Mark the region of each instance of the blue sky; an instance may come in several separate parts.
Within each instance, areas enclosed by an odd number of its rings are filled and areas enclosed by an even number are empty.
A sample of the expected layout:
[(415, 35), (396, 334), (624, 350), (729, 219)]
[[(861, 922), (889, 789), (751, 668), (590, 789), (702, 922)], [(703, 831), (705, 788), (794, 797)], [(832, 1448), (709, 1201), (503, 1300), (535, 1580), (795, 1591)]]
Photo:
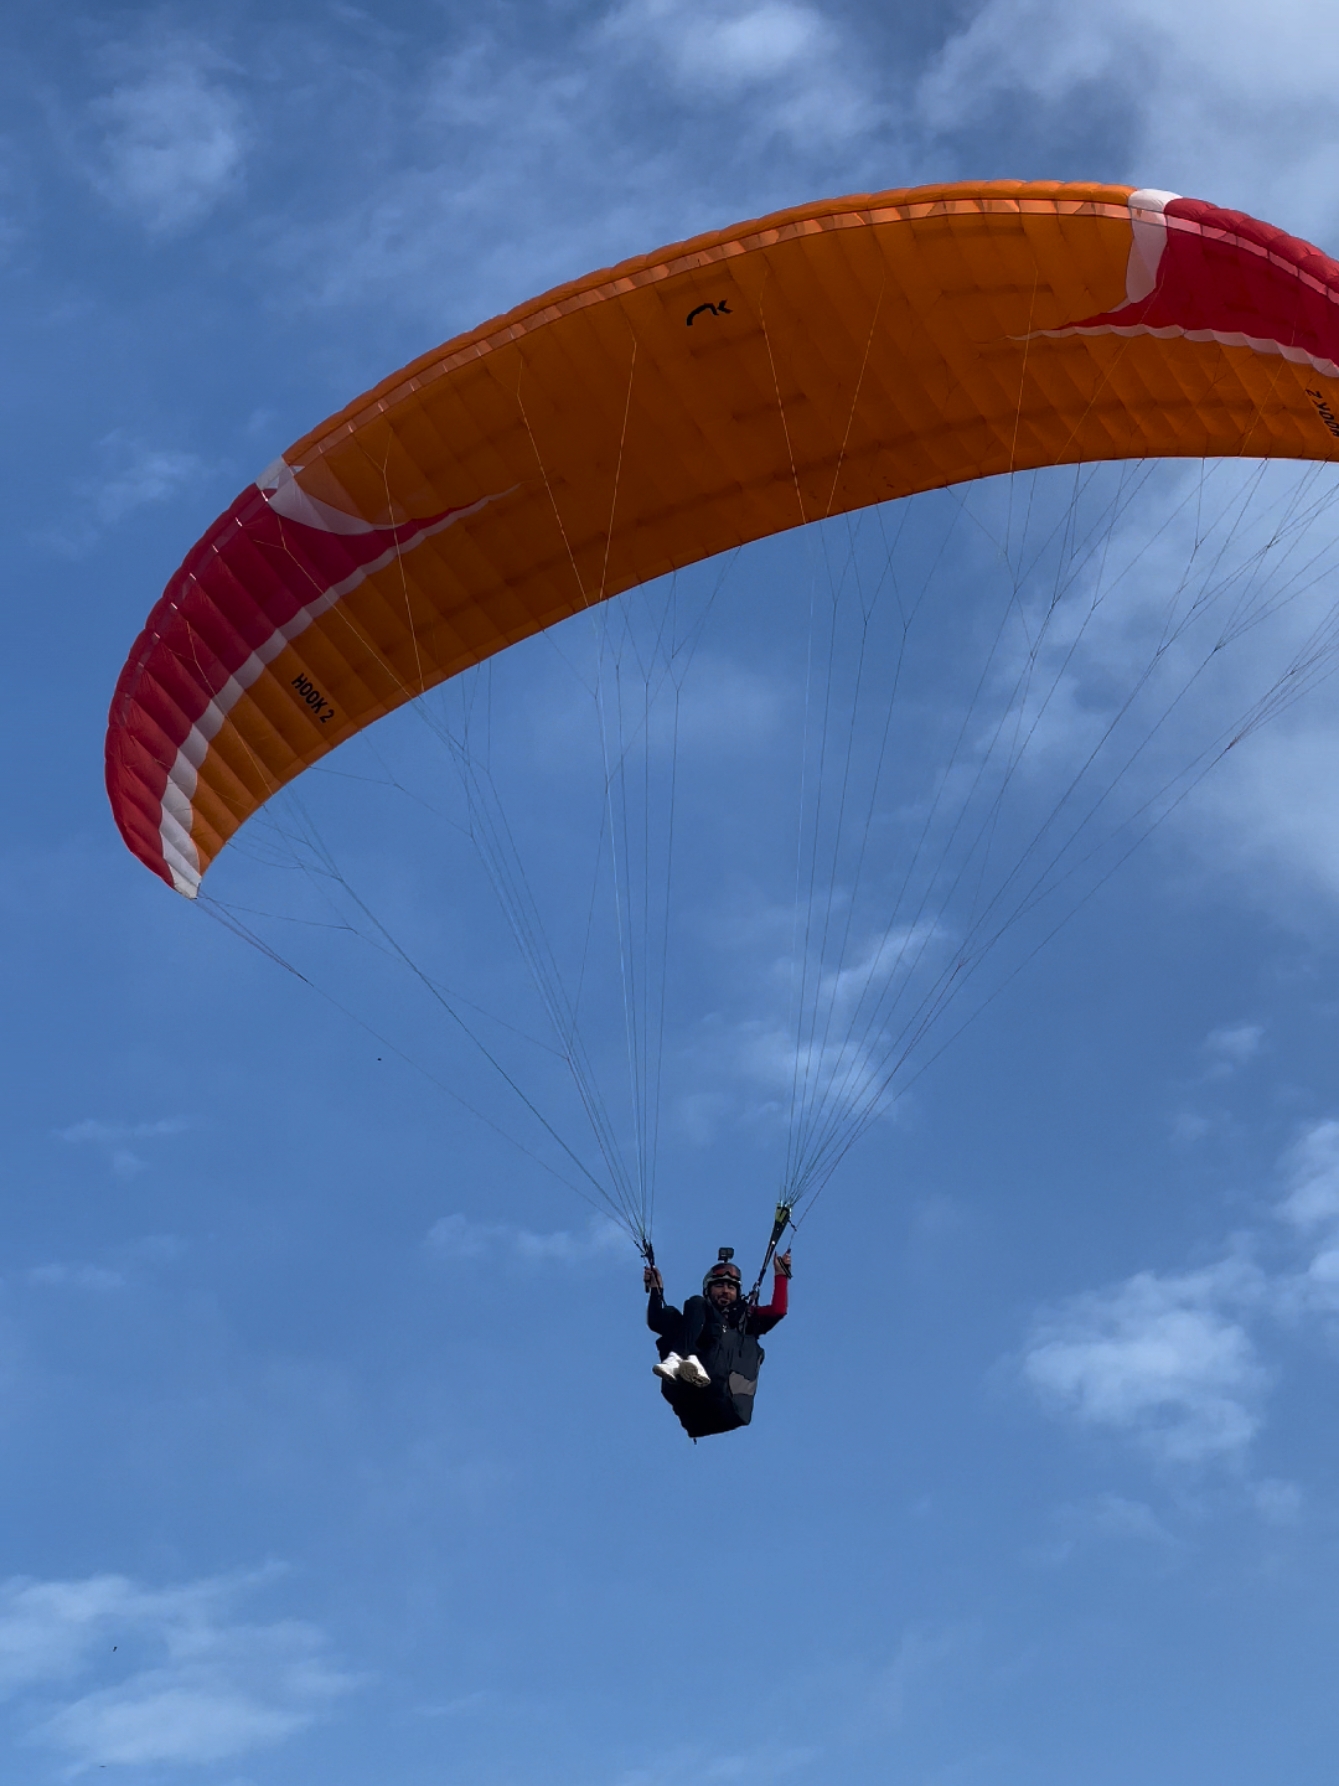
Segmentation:
[[(622, 255), (814, 196), (948, 178), (1097, 178), (1168, 188), (1251, 211), (1339, 252), (1339, 34), (1321, 6), (998, 0), (941, 8), (751, 0), (631, 0), (625, 5), (10, 9), (0, 61), (0, 297), (6, 320), (3, 913), (5, 1218), (0, 1235), (0, 1731), (5, 1779), (31, 1786), (104, 1771), (128, 1782), (662, 1786), (705, 1780), (1052, 1786), (1325, 1778), (1334, 1748), (1339, 1496), (1334, 1408), (1339, 1275), (1338, 697), (1328, 685), (1240, 750), (932, 1065), (849, 1157), (798, 1238), (793, 1315), (772, 1339), (754, 1428), (693, 1449), (655, 1394), (635, 1254), (543, 1168), (433, 1087), (444, 1078), (508, 1130), (515, 1112), (394, 973), (340, 936), (300, 936), (320, 985), (392, 1039), (400, 1055), (149, 877), (119, 844), (101, 790), (102, 729), (114, 679), (144, 615), (192, 540), (288, 442), (386, 371), (492, 312)], [(765, 1083), (778, 954), (765, 822), (794, 798), (794, 671), (767, 620), (803, 607), (808, 547), (791, 543), (732, 569), (686, 690), (696, 823), (684, 847), (656, 1236), (673, 1291), (689, 1287), (722, 1242), (754, 1257), (777, 1183), (775, 1096)], [(421, 836), (386, 790), (328, 780), (310, 795), (322, 832), (442, 977), (523, 1024), (527, 994), (494, 906), (449, 824)], [(495, 689), (508, 812), (560, 911), (575, 879), (553, 839), (582, 797), (552, 772), (577, 706), (553, 656), (535, 647)], [(266, 863), (241, 851), (211, 874), (221, 898), (257, 903)], [(386, 732), (387, 760), (441, 778), (405, 724)]]

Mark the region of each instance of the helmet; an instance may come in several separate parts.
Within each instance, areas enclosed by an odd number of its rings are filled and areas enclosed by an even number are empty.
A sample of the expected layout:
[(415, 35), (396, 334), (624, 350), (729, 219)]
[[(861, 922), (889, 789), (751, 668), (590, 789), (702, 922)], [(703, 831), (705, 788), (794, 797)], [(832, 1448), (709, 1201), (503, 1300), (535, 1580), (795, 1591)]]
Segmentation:
[(733, 1285), (738, 1292), (742, 1290), (741, 1274), (738, 1267), (726, 1260), (721, 1260), (712, 1266), (704, 1277), (702, 1289), (705, 1296), (714, 1284), (727, 1283)]

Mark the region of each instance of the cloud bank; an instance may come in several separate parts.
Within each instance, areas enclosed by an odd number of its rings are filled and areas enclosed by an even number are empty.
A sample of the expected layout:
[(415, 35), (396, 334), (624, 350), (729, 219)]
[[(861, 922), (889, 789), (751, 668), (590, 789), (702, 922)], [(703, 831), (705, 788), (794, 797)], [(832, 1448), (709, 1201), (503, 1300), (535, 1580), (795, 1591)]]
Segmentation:
[[(1129, 1438), (1163, 1462), (1172, 1464), (1241, 1463), (1263, 1424), (1267, 1394), (1275, 1375), (1262, 1354), (1271, 1333), (1339, 1315), (1339, 1120), (1326, 1119), (1308, 1127), (1278, 1163), (1282, 1191), (1273, 1204), (1274, 1231), (1241, 1235), (1232, 1251), (1210, 1266), (1185, 1271), (1139, 1272), (1119, 1283), (1075, 1296), (1037, 1319), (1024, 1347), (1022, 1378), (1049, 1412)], [(1283, 1258), (1271, 1268), (1259, 1261), (1281, 1247)]]
[(0, 1694), (18, 1701), (28, 1727), (28, 1741), (62, 1756), (72, 1773), (104, 1766), (176, 1766), (229, 1761), (282, 1741), (320, 1719), (357, 1681), (330, 1662), (327, 1641), (318, 1627), (292, 1619), (258, 1624), (237, 1617), (236, 1606), (265, 1582), (266, 1575), (204, 1579), (171, 1588), (149, 1588), (117, 1574), (68, 1581), (37, 1581), (17, 1577), (0, 1585)]
[(1248, 1332), (1232, 1312), (1258, 1295), (1251, 1267), (1230, 1259), (1204, 1271), (1162, 1275), (1143, 1272), (1112, 1288), (1076, 1297), (1033, 1331), (1024, 1360), (1024, 1376), (1047, 1406), (1087, 1424), (1130, 1433), (1165, 1459), (1186, 1463), (1240, 1454), (1259, 1429), (1258, 1401), (1268, 1381)]

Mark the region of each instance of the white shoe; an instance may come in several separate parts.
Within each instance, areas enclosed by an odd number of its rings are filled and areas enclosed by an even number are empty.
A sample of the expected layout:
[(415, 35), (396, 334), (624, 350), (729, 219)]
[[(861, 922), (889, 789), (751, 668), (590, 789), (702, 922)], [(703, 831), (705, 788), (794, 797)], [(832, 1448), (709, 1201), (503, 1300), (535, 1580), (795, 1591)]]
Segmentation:
[(665, 1380), (672, 1381), (677, 1380), (685, 1361), (675, 1352), (671, 1352), (665, 1359), (653, 1366), (653, 1373)]
[(697, 1388), (705, 1388), (711, 1383), (709, 1375), (696, 1357), (691, 1355), (680, 1361), (677, 1374), (679, 1381)]

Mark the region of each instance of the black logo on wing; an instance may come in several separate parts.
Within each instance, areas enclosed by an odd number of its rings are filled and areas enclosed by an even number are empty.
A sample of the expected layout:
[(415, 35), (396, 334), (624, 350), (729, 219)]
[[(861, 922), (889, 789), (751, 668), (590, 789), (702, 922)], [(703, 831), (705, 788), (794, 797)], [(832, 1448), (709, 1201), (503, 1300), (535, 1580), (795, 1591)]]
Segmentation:
[(1339, 438), (1339, 419), (1320, 391), (1308, 387), (1305, 392), (1313, 405), (1322, 423), (1330, 434)]
[(696, 318), (708, 313), (714, 316), (734, 314), (730, 311), (728, 301), (722, 300), (718, 302), (703, 302), (690, 311), (686, 319), (686, 326), (692, 326)]
[(297, 690), (300, 697), (312, 711), (315, 718), (321, 723), (328, 723), (336, 714), (336, 708), (328, 702), (323, 692), (304, 675), (300, 673), (292, 679), (290, 686)]

